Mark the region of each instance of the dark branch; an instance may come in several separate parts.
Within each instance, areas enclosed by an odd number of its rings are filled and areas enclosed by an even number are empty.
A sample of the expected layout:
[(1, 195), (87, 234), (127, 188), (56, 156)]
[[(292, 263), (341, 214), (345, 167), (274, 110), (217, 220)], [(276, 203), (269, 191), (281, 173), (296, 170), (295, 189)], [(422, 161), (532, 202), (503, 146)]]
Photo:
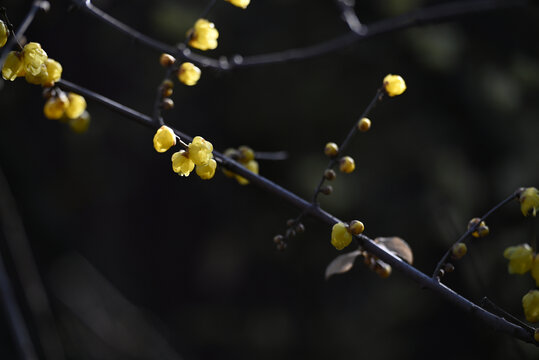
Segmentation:
[[(437, 5), (418, 10), (405, 15), (379, 21), (369, 25), (363, 25), (357, 32), (352, 31), (329, 40), (315, 45), (266, 54), (248, 56), (234, 55), (229, 57), (223, 56), (217, 59), (194, 53), (183, 44), (176, 47), (171, 46), (151, 38), (124, 24), (92, 5), (90, 1), (73, 0), (87, 12), (121, 32), (157, 51), (169, 53), (202, 66), (223, 70), (228, 70), (232, 68), (254, 66), (286, 62), (296, 60), (301, 60), (315, 57), (342, 49), (352, 44), (375, 36), (392, 32), (410, 27), (447, 21), (467, 15), (483, 12), (499, 10), (508, 8), (523, 7), (531, 2), (528, 0), (500, 0), (466, 1)], [(350, 6), (344, 5), (348, 10), (347, 14), (351, 22)], [(340, 3), (346, 4), (346, 0), (336, 0)]]
[[(473, 303), (435, 279), (430, 277), (382, 248), (366, 235), (354, 236), (363, 249), (376, 256), (419, 284), (423, 287), (431, 290), (449, 302), (474, 315), (496, 330), (509, 334), (526, 342), (538, 345), (530, 334), (528, 330), (490, 312)], [(214, 150), (214, 156), (222, 166), (247, 179), (252, 183), (264, 190), (277, 196), (309, 215), (331, 226), (340, 221), (339, 219), (277, 184), (259, 175), (252, 173), (238, 163)], [(74, 91), (88, 98), (99, 102), (109, 108), (122, 114), (126, 117), (155, 130), (159, 127), (151, 117), (140, 113), (116, 102), (62, 79), (58, 84), (61, 88)], [(191, 137), (173, 128), (175, 133), (183, 139), (191, 141)]]

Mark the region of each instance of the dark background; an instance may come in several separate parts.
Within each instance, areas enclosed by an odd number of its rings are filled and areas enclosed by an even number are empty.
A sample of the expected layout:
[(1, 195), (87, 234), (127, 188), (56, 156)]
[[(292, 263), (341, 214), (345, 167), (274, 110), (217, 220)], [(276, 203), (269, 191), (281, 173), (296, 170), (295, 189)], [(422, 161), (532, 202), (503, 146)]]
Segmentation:
[[(325, 267), (338, 253), (330, 244), (330, 227), (311, 220), (305, 221), (307, 232), (290, 243), (285, 253), (275, 251), (272, 239), (298, 211), (279, 199), (252, 186), (243, 187), (219, 173), (210, 181), (179, 177), (170, 170), (170, 153), (158, 154), (152, 148), (153, 132), (89, 100), (92, 123), (87, 134), (73, 134), (65, 124), (43, 118), (41, 89), (20, 80), (3, 84), (0, 97), (0, 166), (10, 186), (49, 297), (67, 359), (383, 359), (479, 359), (538, 358), (536, 348), (500, 334), (397, 273), (384, 281), (359, 263), (349, 273), (324, 280)], [(222, 72), (205, 69), (197, 87), (175, 86), (175, 109), (164, 114), (166, 122), (190, 135), (203, 135), (219, 150), (246, 144), (260, 151), (288, 151), (289, 159), (281, 162), (260, 161), (260, 174), (309, 199), (327, 162), (321, 150), (327, 141), (341, 142), (388, 73), (402, 74), (409, 86), (404, 95), (384, 102), (371, 113), (372, 130), (355, 138), (348, 152), (356, 159), (357, 172), (337, 177), (334, 194), (321, 200), (323, 208), (346, 220), (362, 219), (370, 237), (398, 235), (407, 240), (415, 252), (415, 267), (430, 274), (444, 251), (463, 232), (470, 217), (479, 216), (521, 186), (539, 186), (539, 122), (539, 13), (536, 7), (479, 14), (443, 24), (405, 30), (376, 37), (334, 53), (302, 61)], [(63, 78), (93, 90), (144, 113), (151, 114), (155, 90), (164, 75), (158, 53), (133, 42), (82, 11), (70, 10), (68, 0), (53, 1), (50, 13), (39, 15), (27, 33), (28, 40), (40, 42), (49, 56), (63, 63)], [(219, 0), (208, 16), (220, 31), (219, 47), (208, 55), (253, 55), (314, 44), (347, 31), (333, 1), (256, 0), (244, 11)], [(469, 243), (469, 254), (444, 281), (477, 303), (484, 295), (523, 320), (521, 297), (535, 285), (531, 276), (507, 275), (503, 248), (528, 241), (535, 221), (523, 218), (516, 200), (490, 219), (490, 236)], [(193, 0), (124, 1), (96, 0), (95, 5), (122, 21), (171, 45), (182, 40), (207, 3)], [(440, 1), (402, 0), (362, 1), (356, 8), (362, 22), (369, 23)], [(12, 337), (3, 314), (0, 318), (0, 359), (15, 359)], [(28, 10), (32, 1), (2, 0), (15, 27)], [(4, 236), (0, 247), (21, 302), (24, 298)], [(31, 321), (30, 310), (23, 304), (24, 315)], [(29, 325), (35, 339), (39, 335), (35, 325)]]

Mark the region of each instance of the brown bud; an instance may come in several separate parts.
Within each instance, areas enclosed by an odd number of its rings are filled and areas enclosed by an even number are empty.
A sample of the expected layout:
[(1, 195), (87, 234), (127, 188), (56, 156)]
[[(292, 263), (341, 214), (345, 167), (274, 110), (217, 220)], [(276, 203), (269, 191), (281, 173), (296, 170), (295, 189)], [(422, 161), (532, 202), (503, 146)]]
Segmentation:
[(336, 172), (334, 170), (330, 169), (326, 169), (324, 173), (324, 178), (330, 181), (335, 179), (336, 177)]
[(173, 108), (174, 107), (174, 103), (172, 99), (168, 98), (164, 98), (162, 101), (161, 105), (164, 110), (169, 110)]
[(173, 56), (169, 54), (163, 53), (160, 57), (160, 62), (161, 66), (165, 67), (169, 67), (173, 65), (174, 64), (176, 60)]

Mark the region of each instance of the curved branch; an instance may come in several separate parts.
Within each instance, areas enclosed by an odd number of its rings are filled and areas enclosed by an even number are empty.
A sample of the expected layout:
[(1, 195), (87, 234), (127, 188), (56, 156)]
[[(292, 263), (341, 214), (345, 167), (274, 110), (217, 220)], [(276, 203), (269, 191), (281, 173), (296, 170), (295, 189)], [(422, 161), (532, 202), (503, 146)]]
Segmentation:
[[(494, 329), (508, 334), (526, 342), (538, 345), (530, 331), (488, 311), (472, 302), (443, 284), (434, 279), (382, 248), (366, 235), (354, 236), (361, 246), (367, 251), (390, 265), (395, 269), (416, 282), (424, 288), (428, 288), (447, 301), (454, 304), (463, 310), (472, 314)], [(262, 189), (277, 196), (311, 216), (329, 225), (342, 221), (329, 213), (307, 201), (290, 191), (264, 177), (251, 172), (233, 160), (214, 150), (214, 155), (221, 165), (245, 178)], [(108, 107), (143, 125), (155, 130), (159, 127), (150, 116), (145, 115), (100, 95), (65, 80), (60, 80), (57, 85), (67, 90), (75, 91)], [(177, 135), (191, 141), (191, 137), (173, 128)]]
[[(336, 51), (352, 44), (375, 36), (392, 32), (410, 27), (447, 21), (467, 15), (477, 13), (526, 6), (531, 0), (497, 0), (465, 1), (435, 5), (392, 18), (379, 21), (369, 25), (353, 26), (354, 30), (326, 41), (314, 45), (271, 53), (259, 55), (243, 56), (239, 55), (223, 56), (218, 59), (195, 53), (181, 44), (176, 47), (166, 44), (145, 35), (112, 17), (96, 7), (90, 1), (72, 0), (86, 12), (94, 16), (100, 20), (147, 46), (161, 52), (169, 53), (202, 66), (222, 70), (229, 70), (233, 68), (254, 66), (286, 62), (294, 60), (303, 60)], [(340, 5), (343, 0), (338, 0)]]

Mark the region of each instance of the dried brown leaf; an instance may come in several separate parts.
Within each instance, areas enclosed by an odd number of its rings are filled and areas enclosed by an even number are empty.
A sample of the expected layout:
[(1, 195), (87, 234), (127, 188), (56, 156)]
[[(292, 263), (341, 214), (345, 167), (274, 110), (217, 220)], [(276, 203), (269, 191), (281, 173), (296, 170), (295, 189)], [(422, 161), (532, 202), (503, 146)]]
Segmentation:
[(362, 252), (359, 250), (357, 250), (352, 252), (338, 256), (327, 266), (325, 274), (325, 278), (327, 279), (335, 274), (341, 274), (349, 271), (353, 266), (355, 260), (357, 256), (361, 255)]
[(399, 237), (393, 236), (395, 237), (379, 237), (374, 240), (377, 243), (381, 245), (411, 265), (413, 262), (413, 253), (410, 247), (406, 241)]

